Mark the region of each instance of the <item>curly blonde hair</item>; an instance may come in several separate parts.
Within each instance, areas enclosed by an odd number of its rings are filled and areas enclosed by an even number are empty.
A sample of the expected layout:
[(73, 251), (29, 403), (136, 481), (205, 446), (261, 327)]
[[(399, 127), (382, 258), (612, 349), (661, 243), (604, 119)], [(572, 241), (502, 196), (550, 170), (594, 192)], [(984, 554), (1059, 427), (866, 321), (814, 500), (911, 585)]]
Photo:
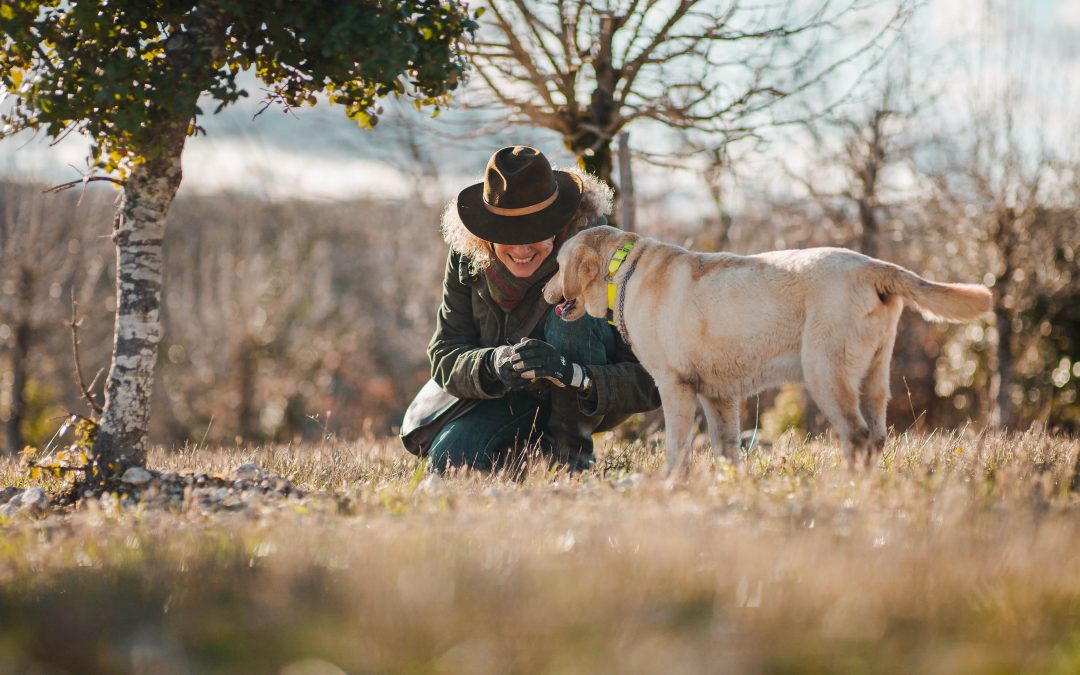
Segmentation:
[[(488, 267), (495, 258), (494, 250), (491, 243), (471, 233), (459, 219), (456, 195), (443, 210), (440, 222), (440, 228), (443, 238), (453, 251), (457, 252), (468, 261), (470, 274), (479, 274)], [(570, 234), (586, 229), (596, 218), (610, 214), (614, 195), (612, 188), (596, 176), (588, 174), (577, 168), (565, 168), (560, 170), (573, 174), (578, 177), (582, 185), (582, 198), (574, 215), (568, 223), (567, 228)]]

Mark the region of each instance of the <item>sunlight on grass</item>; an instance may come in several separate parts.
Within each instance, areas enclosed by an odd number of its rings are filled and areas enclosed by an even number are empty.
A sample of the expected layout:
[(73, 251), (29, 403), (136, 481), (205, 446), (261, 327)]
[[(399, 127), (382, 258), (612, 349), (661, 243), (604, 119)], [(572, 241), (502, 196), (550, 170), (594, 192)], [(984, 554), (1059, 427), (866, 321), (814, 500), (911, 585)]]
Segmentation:
[[(969, 431), (894, 435), (877, 465), (868, 470), (843, 463), (833, 441), (784, 436), (752, 453), (742, 468), (699, 452), (684, 485), (668, 491), (660, 475), (662, 444), (658, 438), (624, 442), (598, 436), (601, 455), (596, 470), (573, 476), (535, 461), (513, 476), (463, 472), (434, 479), (387, 437), (316, 445), (153, 452), (148, 465), (155, 470), (221, 475), (248, 461), (288, 479), (307, 494), (303, 499), (268, 500), (229, 512), (188, 507), (175, 514), (114, 498), (88, 501), (41, 519), (14, 519), (3, 524), (0, 548), (0, 672), (18, 672), (40, 663), (69, 672), (276, 672), (315, 657), (349, 672), (484, 673), (641, 672), (1073, 672), (1080, 661), (1080, 498), (1070, 490), (1080, 442), (1035, 432), (1013, 435)], [(3, 485), (27, 482), (15, 459), (0, 463)]]

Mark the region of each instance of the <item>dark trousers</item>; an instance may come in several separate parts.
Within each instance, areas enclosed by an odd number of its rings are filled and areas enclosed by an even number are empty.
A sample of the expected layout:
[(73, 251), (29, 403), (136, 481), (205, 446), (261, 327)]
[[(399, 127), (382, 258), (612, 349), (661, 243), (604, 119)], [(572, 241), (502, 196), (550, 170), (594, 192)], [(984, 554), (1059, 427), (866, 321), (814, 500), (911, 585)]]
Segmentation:
[[(428, 469), (441, 472), (450, 466), (467, 466), (486, 471), (503, 468), (530, 450), (546, 451), (545, 435), (551, 422), (552, 408), (549, 399), (542, 399), (526, 391), (518, 391), (500, 398), (483, 401), (463, 416), (446, 425), (434, 438), (428, 450)], [(555, 347), (570, 361), (584, 365), (610, 364), (615, 347), (614, 334), (606, 321), (586, 315), (574, 322), (561, 321), (552, 310), (544, 320), (544, 339)]]

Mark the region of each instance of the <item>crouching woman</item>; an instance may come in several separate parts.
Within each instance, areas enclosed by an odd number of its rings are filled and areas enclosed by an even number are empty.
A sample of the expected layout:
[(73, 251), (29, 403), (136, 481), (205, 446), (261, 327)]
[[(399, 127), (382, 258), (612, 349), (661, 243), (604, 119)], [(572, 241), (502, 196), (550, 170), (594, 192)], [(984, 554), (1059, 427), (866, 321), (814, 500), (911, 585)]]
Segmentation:
[(655, 384), (612, 325), (588, 315), (574, 322), (563, 322), (542, 296), (542, 288), (557, 270), (556, 256), (561, 244), (580, 230), (606, 223), (612, 196), (610, 188), (584, 172), (553, 170), (545, 156), (529, 146), (499, 149), (487, 163), (484, 181), (464, 189), (444, 212), (441, 231), (450, 248), (435, 333), (428, 347), (432, 378), (411, 403), (402, 426), (402, 443), (413, 453), (426, 457), (430, 471), (442, 472), (451, 466), (493, 471), (519, 461), (525, 452), (535, 451), (575, 471), (594, 465), (592, 433), (613, 428), (630, 414), (657, 408), (661, 404)]

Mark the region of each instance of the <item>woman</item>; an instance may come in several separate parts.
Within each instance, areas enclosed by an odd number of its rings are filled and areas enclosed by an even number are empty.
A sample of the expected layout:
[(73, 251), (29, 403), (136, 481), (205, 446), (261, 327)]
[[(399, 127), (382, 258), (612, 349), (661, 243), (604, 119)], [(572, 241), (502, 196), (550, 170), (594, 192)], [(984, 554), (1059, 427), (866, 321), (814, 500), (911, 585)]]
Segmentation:
[(577, 171), (554, 171), (543, 154), (527, 145), (499, 149), (488, 161), (484, 181), (464, 189), (443, 214), (442, 233), (450, 248), (436, 330), (428, 348), (432, 379), (411, 404), (402, 427), (402, 441), (411, 452), (428, 456), (428, 468), (440, 472), (453, 465), (492, 471), (519, 457), (519, 451), (536, 449), (575, 471), (591, 467), (594, 461), (592, 433), (612, 428), (630, 413), (654, 409), (661, 404), (654, 383), (611, 324), (588, 316), (573, 322), (562, 322), (543, 298), (541, 290), (557, 269), (556, 254), (563, 241), (582, 229), (605, 223), (611, 204), (611, 189), (596, 179)]

